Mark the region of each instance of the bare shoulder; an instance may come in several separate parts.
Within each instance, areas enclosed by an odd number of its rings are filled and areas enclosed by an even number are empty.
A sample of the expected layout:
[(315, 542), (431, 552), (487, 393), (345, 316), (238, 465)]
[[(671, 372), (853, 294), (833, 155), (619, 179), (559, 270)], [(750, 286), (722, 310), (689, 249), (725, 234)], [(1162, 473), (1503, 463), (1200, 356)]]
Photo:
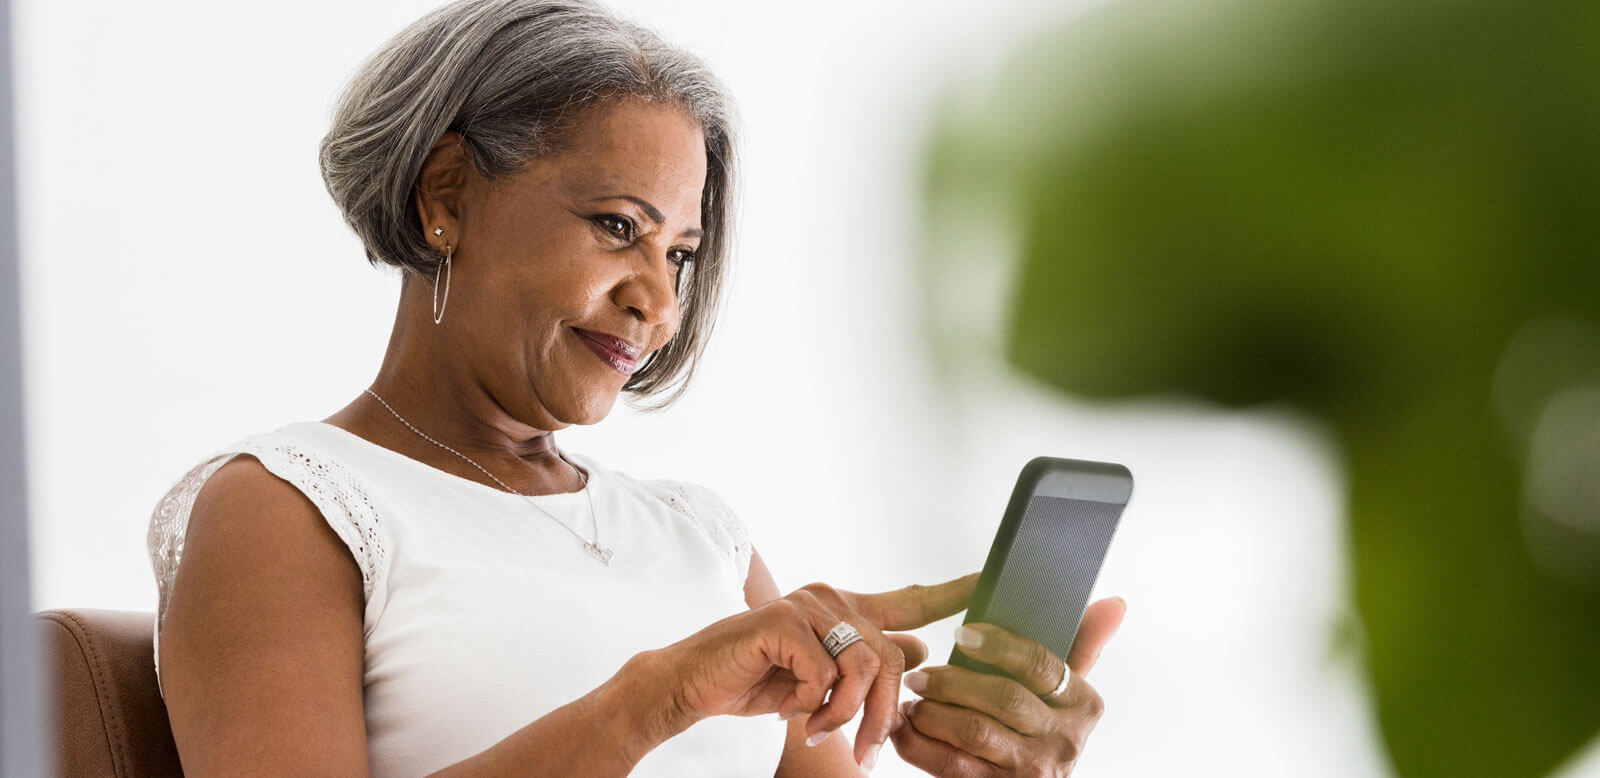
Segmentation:
[(195, 499), (159, 642), (162, 685), (173, 732), (186, 774), (204, 775), (248, 764), (273, 773), (365, 774), (367, 763), (362, 694), (364, 597), (361, 571), (351, 554), (308, 498), (253, 458), (243, 454), (224, 464), (208, 479)]

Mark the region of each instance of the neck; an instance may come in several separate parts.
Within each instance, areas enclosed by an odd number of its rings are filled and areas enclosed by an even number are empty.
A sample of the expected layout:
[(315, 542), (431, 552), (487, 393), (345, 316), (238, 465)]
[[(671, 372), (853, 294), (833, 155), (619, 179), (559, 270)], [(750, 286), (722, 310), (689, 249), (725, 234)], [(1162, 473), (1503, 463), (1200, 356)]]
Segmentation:
[(390, 449), (450, 473), (502, 489), (475, 468), (409, 429), (395, 414), (424, 434), (464, 455), (519, 492), (532, 495), (581, 490), (583, 477), (561, 458), (552, 431), (521, 422), (502, 406), (459, 360), (463, 351), (450, 345), (449, 334), (427, 316), (414, 316), (419, 288), (424, 309), (432, 303), (425, 295), (432, 289), (408, 276), (403, 284), (400, 304), (385, 357), (371, 388), (394, 412), (365, 392), (326, 421)]

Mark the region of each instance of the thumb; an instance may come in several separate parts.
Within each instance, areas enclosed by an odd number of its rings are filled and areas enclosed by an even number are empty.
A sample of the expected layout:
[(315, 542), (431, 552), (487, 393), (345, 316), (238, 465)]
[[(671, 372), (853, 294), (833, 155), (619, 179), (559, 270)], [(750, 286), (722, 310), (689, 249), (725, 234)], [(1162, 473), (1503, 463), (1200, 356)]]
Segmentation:
[(1073, 645), (1066, 662), (1078, 675), (1086, 675), (1097, 660), (1103, 648), (1121, 624), (1128, 608), (1122, 597), (1112, 597), (1095, 602), (1086, 609)]
[(885, 633), (885, 637), (902, 650), (904, 657), (904, 669), (909, 670), (918, 666), (928, 659), (929, 651), (927, 645), (913, 635), (902, 633)]

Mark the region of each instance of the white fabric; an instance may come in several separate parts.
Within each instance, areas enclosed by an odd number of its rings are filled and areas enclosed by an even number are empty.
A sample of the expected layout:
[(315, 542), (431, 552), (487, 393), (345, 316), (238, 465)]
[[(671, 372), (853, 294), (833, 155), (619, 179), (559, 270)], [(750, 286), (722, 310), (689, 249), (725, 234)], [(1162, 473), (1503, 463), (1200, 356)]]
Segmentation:
[[(601, 685), (634, 653), (665, 646), (746, 608), (742, 592), (752, 550), (744, 525), (712, 491), (692, 483), (635, 479), (568, 451), (569, 458), (587, 472), (602, 544), (615, 552), (609, 568), (585, 551), (577, 538), (515, 495), (448, 474), (325, 423), (305, 422), (246, 438), (199, 463), (165, 495), (152, 516), (148, 544), (160, 596), (154, 639), (157, 645), (192, 505), (205, 480), (234, 455), (248, 454), (306, 495), (349, 548), (361, 571), (366, 598), (364, 699), (372, 776), (420, 776), (482, 751), (528, 723)], [(786, 726), (774, 716), (707, 718), (646, 755), (633, 776), (773, 776), (782, 750)], [(588, 504), (581, 492), (532, 498), (587, 539), (591, 530)]]

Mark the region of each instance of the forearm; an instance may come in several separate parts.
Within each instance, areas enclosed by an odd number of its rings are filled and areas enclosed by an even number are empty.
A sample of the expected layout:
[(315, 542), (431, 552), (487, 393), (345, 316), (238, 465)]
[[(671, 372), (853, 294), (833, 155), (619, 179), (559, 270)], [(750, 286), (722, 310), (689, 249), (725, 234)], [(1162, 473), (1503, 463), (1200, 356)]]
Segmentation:
[(626, 776), (638, 761), (661, 743), (687, 729), (695, 721), (682, 707), (659, 652), (645, 652), (630, 659), (611, 679), (588, 694), (532, 722), (481, 753), (432, 774), (443, 777), (466, 776), (478, 777), (543, 775)]

